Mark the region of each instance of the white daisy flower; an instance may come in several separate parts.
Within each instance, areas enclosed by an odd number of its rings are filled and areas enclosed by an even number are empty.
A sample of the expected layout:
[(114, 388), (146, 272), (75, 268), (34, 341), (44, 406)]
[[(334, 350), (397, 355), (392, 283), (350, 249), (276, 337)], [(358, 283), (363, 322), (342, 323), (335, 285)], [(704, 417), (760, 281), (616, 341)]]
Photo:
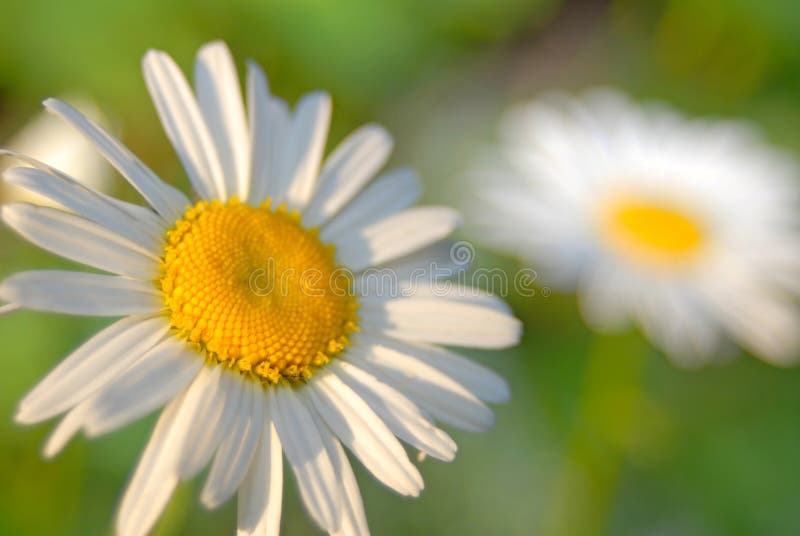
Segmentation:
[(25, 204), (3, 206), (1, 219), (28, 240), (54, 253), (113, 275), (59, 271), (33, 271), (14, 274), (0, 284), (5, 312), (18, 308), (81, 315), (122, 317), (73, 352), (23, 399), (15, 418), (26, 425), (65, 414), (45, 446), (45, 456), (54, 456), (79, 430), (92, 437), (112, 431), (166, 404), (120, 505), (115, 528), (122, 535), (147, 533), (163, 510), (177, 483), (212, 465), (200, 496), (205, 507), (215, 508), (238, 492), (238, 534), (278, 534), (282, 497), (282, 453), (286, 456), (309, 516), (328, 533), (365, 535), (368, 531), (360, 494), (343, 445), (381, 482), (402, 496), (418, 496), (424, 481), (398, 440), (445, 462), (454, 458), (457, 445), (434, 421), (470, 431), (483, 431), (493, 425), (493, 414), (484, 403), (508, 400), (508, 386), (498, 375), (438, 345), (499, 349), (517, 343), (521, 326), (501, 300), (484, 294), (441, 294), (429, 284), (412, 293), (389, 295), (363, 278), (369, 266), (394, 267), (401, 278), (423, 264), (460, 222), (456, 211), (442, 207), (409, 208), (420, 194), (416, 174), (404, 169), (386, 172), (367, 185), (388, 158), (393, 140), (381, 126), (367, 125), (352, 133), (321, 163), (331, 111), (329, 95), (319, 92), (303, 96), (292, 113), (284, 101), (269, 94), (266, 78), (257, 64), (247, 65), (247, 116), (235, 67), (226, 45), (216, 42), (200, 49), (195, 64), (195, 93), (169, 55), (153, 50), (144, 57), (144, 75), (163, 125), (200, 199), (196, 202), (160, 179), (116, 139), (67, 104), (49, 99), (44, 105), (86, 137), (150, 204), (147, 208), (116, 200), (86, 187), (59, 170), (10, 151), (5, 152), (36, 166), (9, 170), (6, 180), (61, 203), (68, 211)]
[(475, 207), (469, 211), (477, 234), (488, 244), (533, 263), (544, 283), (577, 292), (584, 320), (599, 330), (620, 330), (633, 321), (659, 346), (681, 363), (695, 365), (719, 355), (721, 342), (731, 339), (769, 362), (786, 364), (797, 358), (800, 318), (791, 298), (800, 290), (800, 250), (798, 246), (798, 168), (789, 157), (767, 146), (749, 126), (733, 122), (688, 120), (661, 106), (638, 106), (611, 90), (594, 90), (578, 99), (556, 94), (510, 111), (502, 129), (502, 156), (475, 174)]

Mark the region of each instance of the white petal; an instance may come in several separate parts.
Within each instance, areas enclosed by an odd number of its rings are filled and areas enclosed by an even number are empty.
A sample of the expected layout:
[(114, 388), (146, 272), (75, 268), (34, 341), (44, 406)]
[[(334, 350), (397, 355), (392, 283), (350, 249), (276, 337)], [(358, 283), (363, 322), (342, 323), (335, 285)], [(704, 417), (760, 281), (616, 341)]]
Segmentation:
[(272, 410), (265, 400), (264, 423), (259, 444), (249, 470), (239, 490), (238, 511), (238, 536), (279, 536), (282, 504), (283, 480), (283, 470), (282, 447), (271, 415)]
[(116, 276), (53, 270), (19, 272), (0, 282), (0, 300), (21, 305), (24, 309), (70, 314), (92, 316), (117, 316), (154, 313), (163, 309), (162, 300), (153, 283), (132, 280)]
[[(80, 428), (84, 428), (89, 437), (94, 437), (122, 426), (143, 415), (170, 400), (190, 383), (204, 362), (196, 353), (190, 356), (188, 351), (180, 355), (187, 348), (184, 343), (168, 337), (156, 345), (137, 362), (68, 412), (48, 439), (44, 449), (44, 457), (51, 458), (57, 454)], [(183, 361), (176, 361), (180, 356)]]
[(340, 529), (329, 534), (347, 536), (369, 536), (369, 532), (361, 494), (350, 463), (340, 443), (319, 415), (314, 413), (314, 420), (340, 482), (340, 491), (343, 501), (342, 521)]
[(327, 137), (331, 113), (331, 97), (325, 92), (314, 92), (303, 96), (297, 104), (295, 112), (288, 129), (285, 149), (286, 153), (282, 171), (287, 177), (291, 177), (286, 194), (286, 201), (290, 209), (303, 209), (309, 201), (313, 193)]
[(229, 196), (236, 195), (242, 200), (247, 200), (249, 185), (250, 138), (248, 133), (240, 85), (234, 62), (228, 47), (222, 41), (215, 41), (202, 47), (197, 55), (195, 66), (195, 84), (198, 102), (210, 134), (215, 144), (226, 182), (226, 189)]
[(342, 265), (356, 271), (395, 259), (447, 237), (460, 223), (460, 218), (457, 212), (447, 207), (416, 207), (388, 217), (352, 232), (348, 235), (339, 237), (335, 243), (337, 247), (336, 253), (337, 259)]
[(96, 335), (76, 350), (42, 380), (21, 402), (16, 417), (17, 422), (32, 423), (42, 421), (69, 409), (115, 378), (145, 354), (168, 330), (168, 323), (159, 317), (152, 318), (128, 317), (113, 324)]
[(270, 97), (267, 109), (267, 119), (270, 130), (269, 138), (263, 149), (266, 160), (265, 164), (266, 168), (262, 170), (262, 177), (259, 183), (260, 192), (258, 196), (251, 195), (251, 200), (256, 204), (260, 204), (268, 198), (272, 200), (274, 207), (284, 202), (291, 177), (284, 169), (284, 161), (291, 155), (287, 155), (288, 132), (290, 124), (290, 114), (288, 104), (283, 100), (276, 97)]
[[(354, 294), (364, 299), (372, 299), (376, 297), (393, 298), (425, 291), (427, 286), (439, 287), (441, 286), (465, 290), (462, 294), (473, 295), (487, 294), (479, 289), (459, 287), (455, 282), (457, 277), (463, 277), (469, 265), (469, 261), (459, 260), (452, 251), (460, 246), (456, 243), (446, 240), (438, 242), (380, 266), (370, 267), (355, 275), (353, 286)], [(502, 305), (506, 311), (508, 306)]]
[(329, 366), (350, 387), (364, 400), (397, 437), (423, 452), (443, 461), (453, 461), (457, 448), (455, 442), (443, 431), (435, 427), (416, 405), (398, 391), (350, 363), (342, 360), (337, 360)]
[(222, 168), (212, 139), (194, 96), (184, 76), (171, 57), (161, 51), (149, 50), (143, 60), (143, 69), (146, 83), (166, 133), (177, 153), (195, 189), (202, 198), (227, 200), (226, 186)]
[(267, 390), (276, 428), (284, 448), (285, 453), (296, 479), (298, 490), (303, 502), (311, 517), (323, 530), (332, 531), (338, 530), (341, 524), (341, 514), (342, 500), (335, 471), (305, 401), (300, 399), (302, 395), (290, 387), (275, 387)]
[(334, 217), (321, 228), (320, 237), (324, 242), (337, 242), (337, 237), (344, 236), (350, 231), (367, 226), (395, 213), (405, 209), (414, 204), (418, 199), (421, 193), (421, 184), (415, 171), (407, 168), (401, 168), (384, 173), (368, 186)]
[(146, 247), (153, 245), (153, 251), (162, 252), (166, 231), (174, 225), (174, 221), (168, 222), (150, 208), (125, 202), (106, 195), (105, 199), (120, 210), (126, 213), (133, 223), (132, 226), (141, 228), (150, 238), (149, 242), (142, 244)]
[(387, 383), (403, 393), (441, 422), (462, 429), (475, 432), (482, 432), (492, 427), (494, 423), (494, 415), (490, 409), (474, 395), (458, 383), (438, 370), (407, 355), (388, 341), (383, 345), (365, 342), (360, 342), (351, 348), (347, 354), (346, 359), (381, 380)]
[(337, 213), (385, 164), (391, 152), (393, 143), (390, 134), (380, 125), (369, 124), (360, 128), (345, 138), (326, 160), (319, 177), (319, 185), (310, 204), (304, 212), (303, 219), (305, 225), (312, 227), (321, 225)]
[(85, 420), (90, 404), (90, 400), (86, 400), (72, 408), (62, 419), (50, 435), (47, 440), (43, 449), (43, 456), (47, 459), (51, 459), (59, 453), (81, 428)]
[(647, 285), (646, 292), (639, 292), (640, 296), (634, 301), (633, 312), (639, 325), (644, 333), (655, 345), (659, 346), (678, 364), (685, 367), (697, 367), (706, 363), (718, 353), (723, 334), (717, 316), (708, 314), (705, 304), (684, 284), (677, 285), (654, 281)]
[(105, 386), (92, 399), (90, 410), (85, 426), (87, 434), (91, 437), (101, 435), (125, 425), (146, 414), (170, 400), (189, 385), (203, 366), (204, 358), (181, 341), (172, 337), (168, 337), (155, 346), (143, 357), (121, 375)]
[(495, 372), (473, 361), (446, 349), (429, 344), (398, 341), (368, 335), (363, 338), (378, 344), (391, 346), (409, 357), (434, 368), (459, 383), (482, 400), (493, 403), (504, 403), (510, 400), (510, 392), (507, 382)]
[(237, 373), (226, 370), (219, 366), (212, 366), (215, 370), (210, 373), (207, 383), (191, 391), (187, 396), (187, 410), (200, 417), (195, 419), (188, 429), (181, 445), (182, 457), (179, 461), (177, 470), (179, 477), (185, 479), (192, 478), (206, 466), (222, 440), (230, 433), (234, 419), (240, 408), (245, 387), (244, 380)]
[(175, 460), (179, 453), (176, 449), (175, 441), (179, 439), (191, 422), (185, 415), (182, 419), (179, 413), (185, 397), (181, 396), (172, 401), (164, 410), (159, 419), (122, 499), (116, 521), (116, 533), (120, 536), (143, 536), (149, 532), (166, 505), (178, 482), (174, 469)]
[(252, 141), (250, 171), (249, 200), (251, 204), (258, 205), (266, 199), (268, 185), (273, 179), (271, 175), (274, 147), (277, 142), (278, 129), (270, 116), (270, 97), (269, 88), (266, 76), (260, 66), (250, 60), (247, 65), (247, 90), (250, 136)]
[[(454, 301), (469, 305), (491, 309), (499, 313), (508, 315), (512, 315), (512, 310), (504, 300), (498, 296), (476, 287), (463, 285), (452, 281), (449, 285), (445, 282), (438, 282), (430, 283), (422, 282), (411, 286), (416, 296), (423, 297), (441, 298), (450, 301)], [(490, 280), (488, 286), (492, 286)]]
[[(423, 283), (445, 278), (451, 278), (465, 272), (469, 267), (474, 259), (474, 251), (469, 250), (463, 253), (462, 247), (470, 248), (462, 243), (449, 240), (443, 240), (392, 261), (384, 266), (389, 268), (396, 272), (401, 280), (409, 280), (423, 269), (426, 275), (430, 272), (435, 272), (422, 279)], [(482, 292), (477, 289), (470, 289), (477, 293)]]
[(402, 446), (386, 426), (361, 398), (336, 375), (326, 371), (320, 371), (309, 385), (308, 391), (316, 409), (330, 428), (376, 478), (399, 494), (416, 497), (423, 488), (422, 478), (415, 466), (410, 462)]
[(96, 146), (98, 150), (167, 221), (175, 221), (181, 217), (189, 202), (185, 195), (160, 179), (118, 140), (113, 137), (101, 127), (70, 106), (55, 99), (49, 99), (44, 102), (46, 108), (62, 117), (84, 136)]
[[(497, 296), (477, 287), (468, 286), (449, 279), (439, 280), (435, 275), (422, 270), (418, 265), (418, 270), (407, 279), (400, 282), (397, 287), (395, 292), (386, 292), (386, 289), (372, 285), (362, 290), (373, 291), (361, 296), (360, 300), (362, 304), (372, 304), (383, 303), (399, 298), (435, 299), (486, 308), (507, 315), (511, 315), (512, 311), (506, 302)], [(410, 272), (410, 267), (401, 266), (398, 271), (398, 278), (401, 274)], [(377, 269), (379, 274), (381, 270), (395, 270), (395, 263), (391, 265)], [(367, 269), (359, 275), (368, 275), (371, 269)], [(442, 275), (446, 277), (454, 274), (448, 272)], [(505, 273), (501, 273), (499, 277), (505, 277)], [(491, 286), (491, 279), (486, 282)], [(439, 269), (438, 265), (433, 268)]]
[[(140, 228), (150, 236), (154, 244), (161, 244), (164, 238), (165, 231), (172, 225), (172, 221), (168, 222), (151, 209), (127, 203), (88, 188), (62, 171), (37, 160), (26, 155), (5, 149), (0, 149), (0, 156), (9, 156), (51, 175), (68, 184), (85, 189), (92, 197), (99, 198), (105, 203), (115, 207), (127, 215), (127, 220), (118, 222), (116, 226), (127, 226), (127, 222), (131, 222), (131, 226)], [(109, 227), (109, 230), (115, 231), (115, 227)], [(97, 223), (102, 224), (98, 219)]]
[(55, 174), (45, 170), (31, 167), (15, 167), (4, 172), (5, 181), (47, 198), (119, 235), (127, 238), (154, 254), (159, 254), (162, 248), (161, 244), (168, 226), (164, 220), (151, 210), (114, 199), (94, 191), (65, 174), (61, 173)]
[(251, 380), (245, 380), (242, 404), (234, 419), (230, 432), (224, 437), (215, 457), (201, 495), (201, 500), (207, 508), (214, 508), (229, 499), (236, 491), (245, 476), (258, 445), (263, 424), (265, 399), (264, 389), (261, 384)]
[(630, 315), (635, 306), (638, 299), (635, 293), (630, 292), (638, 286), (631, 281), (631, 275), (617, 266), (599, 261), (582, 275), (579, 285), (578, 294), (578, 301), (582, 317), (594, 330), (606, 333), (618, 332), (628, 328)]
[(24, 204), (13, 204), (0, 207), (0, 216), (4, 222), (32, 243), (59, 256), (102, 270), (139, 279), (152, 279), (156, 277), (160, 262), (158, 257), (136, 244), (94, 223), (80, 217), (53, 208)]
[(493, 307), (486, 307), (479, 303), (436, 297), (412, 297), (381, 301), (363, 300), (359, 314), (362, 318), (361, 327), (366, 331), (378, 331), (397, 338), (414, 341), (465, 347), (496, 349), (515, 345), (519, 340), (521, 332), (521, 323), (510, 314), (500, 311)]
[(765, 293), (732, 292), (723, 296), (716, 296), (709, 303), (735, 340), (757, 356), (774, 365), (781, 366), (790, 366), (797, 363), (800, 349), (800, 333), (797, 328), (800, 323), (800, 310), (784, 296)]
[(758, 356), (773, 364), (785, 366), (796, 363), (800, 350), (800, 331), (796, 328), (800, 322), (800, 310), (785, 293), (778, 292), (769, 279), (764, 278), (763, 271), (768, 270), (765, 266), (743, 262), (731, 252), (721, 252), (713, 265), (707, 268), (710, 275), (694, 286), (703, 306), (698, 313), (712, 315), (732, 338)]

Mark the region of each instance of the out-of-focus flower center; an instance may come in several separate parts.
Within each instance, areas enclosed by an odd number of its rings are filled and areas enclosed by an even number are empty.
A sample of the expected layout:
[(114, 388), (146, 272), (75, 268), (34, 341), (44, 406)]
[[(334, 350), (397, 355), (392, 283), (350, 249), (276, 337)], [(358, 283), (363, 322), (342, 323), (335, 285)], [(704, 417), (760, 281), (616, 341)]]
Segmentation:
[(349, 344), (348, 335), (357, 329), (357, 303), (351, 292), (351, 276), (335, 264), (333, 246), (322, 244), (315, 230), (301, 227), (299, 214), (287, 212), (284, 206), (272, 211), (268, 202), (257, 208), (232, 200), (226, 203), (202, 201), (190, 208), (168, 233), (163, 262), (163, 274), (159, 281), (173, 329), (178, 336), (192, 343), (212, 361), (236, 369), (265, 383), (294, 382), (309, 378), (315, 369), (325, 364)]
[(602, 233), (613, 248), (636, 261), (667, 268), (680, 266), (695, 259), (706, 243), (706, 231), (701, 222), (687, 210), (675, 204), (654, 202), (650, 200), (626, 197), (613, 199), (605, 204), (601, 220)]

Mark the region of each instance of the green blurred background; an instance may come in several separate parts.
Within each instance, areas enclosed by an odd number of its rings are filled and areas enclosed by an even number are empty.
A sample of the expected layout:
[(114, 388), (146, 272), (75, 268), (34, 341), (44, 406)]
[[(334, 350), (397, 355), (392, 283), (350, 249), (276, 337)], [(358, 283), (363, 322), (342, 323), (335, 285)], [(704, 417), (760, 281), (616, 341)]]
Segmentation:
[[(506, 105), (548, 89), (614, 84), (640, 97), (666, 100), (692, 114), (738, 116), (755, 120), (775, 143), (800, 154), (800, 8), (794, 0), (561, 1), (557, 0), (329, 1), (193, 2), (72, 0), (5, 2), (0, 24), (0, 140), (8, 140), (36, 114), (43, 97), (76, 93), (95, 101), (120, 137), (164, 178), (183, 187), (187, 182), (159, 125), (140, 75), (139, 60), (148, 47), (166, 49), (188, 70), (198, 45), (217, 37), (228, 41), (241, 67), (248, 56), (265, 65), (274, 92), (292, 100), (307, 90), (326, 87), (335, 98), (330, 147), (358, 124), (375, 119), (387, 125), (397, 139), (393, 164), (412, 164), (421, 170), (429, 201), (456, 204), (461, 194), (456, 182), (480, 148), (494, 139), (498, 116)], [(745, 355), (696, 371), (678, 370), (638, 335), (596, 336), (581, 324), (573, 296), (541, 296), (509, 299), (527, 328), (521, 347), (503, 353), (473, 352), (472, 356), (501, 372), (512, 383), (513, 402), (497, 409), (497, 429), (483, 436), (452, 432), (461, 447), (455, 463), (422, 462), (426, 490), (418, 501), (398, 499), (357, 469), (373, 534), (595, 534), (632, 535), (800, 534), (800, 371), (775, 369)], [(25, 312), (0, 319), (3, 368), (0, 378), (0, 534), (109, 535), (117, 500), (151, 428), (151, 418), (91, 443), (79, 437), (53, 462), (42, 461), (39, 450), (52, 425), (19, 428), (11, 421), (16, 402), (49, 368), (105, 322)], [(156, 531), (160, 534), (231, 534), (235, 525), (235, 503), (209, 513), (196, 502), (198, 481), (181, 485)], [(0, 277), (25, 268), (67, 266), (4, 231), (0, 233)], [(314, 534), (287, 478), (283, 519), (284, 535)], [(479, 250), (478, 264), (516, 269), (516, 262)], [(115, 178), (106, 190), (135, 200), (127, 186)]]

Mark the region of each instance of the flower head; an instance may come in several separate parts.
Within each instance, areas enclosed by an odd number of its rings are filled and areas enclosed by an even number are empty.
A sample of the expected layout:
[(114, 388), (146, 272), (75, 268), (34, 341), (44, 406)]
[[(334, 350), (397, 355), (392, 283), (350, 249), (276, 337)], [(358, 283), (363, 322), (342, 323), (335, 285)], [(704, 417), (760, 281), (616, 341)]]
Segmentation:
[(470, 215), (476, 231), (486, 243), (530, 261), (549, 284), (577, 290), (583, 317), (599, 330), (618, 330), (633, 320), (658, 345), (683, 364), (701, 364), (716, 355), (727, 337), (768, 361), (785, 364), (798, 357), (800, 317), (791, 297), (797, 293), (800, 270), (797, 166), (788, 156), (766, 145), (750, 126), (734, 122), (689, 120), (662, 106), (638, 106), (621, 94), (608, 90), (595, 90), (577, 98), (557, 94), (510, 110), (503, 125), (502, 155), (476, 175), (474, 202)]
[(520, 326), (499, 299), (479, 293), (443, 294), (435, 291), (432, 279), (403, 295), (366, 280), (365, 270), (375, 265), (392, 268), (400, 286), (408, 288), (411, 271), (424, 267), (460, 220), (453, 210), (442, 207), (411, 208), (420, 190), (414, 172), (402, 168), (371, 179), (389, 159), (391, 136), (378, 125), (366, 125), (349, 136), (322, 162), (331, 110), (330, 97), (320, 91), (303, 97), (292, 112), (282, 99), (271, 95), (262, 69), (250, 63), (247, 75), (247, 116), (233, 60), (226, 46), (217, 42), (204, 46), (197, 55), (194, 93), (169, 55), (151, 50), (144, 59), (144, 75), (163, 125), (200, 199), (194, 200), (161, 180), (114, 137), (62, 101), (48, 100), (44, 105), (84, 135), (150, 205), (138, 206), (103, 195), (58, 170), (23, 155), (4, 151), (34, 166), (9, 170), (16, 184), (60, 203), (66, 210), (23, 204), (2, 207), (2, 220), (32, 242), (52, 252), (104, 272), (33, 271), (14, 274), (0, 284), (5, 311), (21, 308), (79, 315), (122, 317), (74, 351), (22, 400), (16, 418), (21, 423), (35, 423), (66, 413), (45, 446), (46, 456), (55, 455), (77, 431), (92, 437), (114, 430), (166, 404), (121, 503), (116, 525), (118, 534), (146, 534), (161, 513), (177, 483), (211, 465), (200, 499), (208, 507), (216, 507), (238, 492), (239, 534), (276, 534), (280, 526), (283, 453), (293, 471), (301, 498), (314, 522), (330, 533), (365, 534), (367, 527), (360, 495), (343, 444), (384, 484), (401, 495), (418, 496), (424, 483), (398, 439), (442, 461), (454, 458), (456, 444), (433, 420), (474, 431), (490, 428), (494, 417), (483, 401), (502, 402), (509, 394), (501, 377), (436, 344), (490, 348), (506, 347), (518, 341)]

